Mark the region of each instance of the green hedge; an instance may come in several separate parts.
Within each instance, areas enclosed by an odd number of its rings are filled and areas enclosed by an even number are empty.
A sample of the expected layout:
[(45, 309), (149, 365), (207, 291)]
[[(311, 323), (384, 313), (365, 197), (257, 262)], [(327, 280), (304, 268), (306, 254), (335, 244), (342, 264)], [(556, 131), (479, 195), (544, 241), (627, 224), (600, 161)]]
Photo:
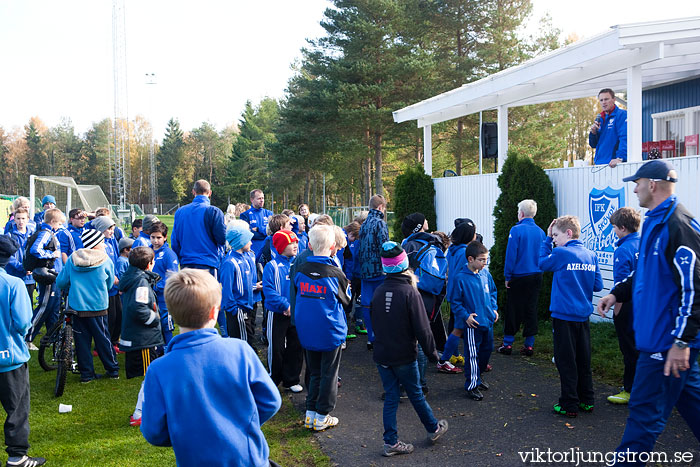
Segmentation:
[(423, 166), (410, 168), (396, 178), (394, 195), (392, 206), (395, 216), (393, 226), (393, 232), (392, 239), (400, 243), (404, 238), (401, 232), (401, 224), (406, 216), (413, 213), (419, 212), (426, 216), (431, 231), (436, 229), (435, 194), (435, 190), (431, 177), (424, 173)]

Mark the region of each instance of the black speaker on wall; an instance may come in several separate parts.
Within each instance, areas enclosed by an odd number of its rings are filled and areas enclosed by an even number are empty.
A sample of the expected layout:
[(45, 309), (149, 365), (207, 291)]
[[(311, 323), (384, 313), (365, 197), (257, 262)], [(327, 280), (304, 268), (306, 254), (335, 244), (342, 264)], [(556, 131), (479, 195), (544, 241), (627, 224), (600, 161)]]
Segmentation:
[(482, 123), (481, 132), (482, 156), (484, 158), (497, 158), (498, 154), (498, 128), (496, 122), (486, 122)]

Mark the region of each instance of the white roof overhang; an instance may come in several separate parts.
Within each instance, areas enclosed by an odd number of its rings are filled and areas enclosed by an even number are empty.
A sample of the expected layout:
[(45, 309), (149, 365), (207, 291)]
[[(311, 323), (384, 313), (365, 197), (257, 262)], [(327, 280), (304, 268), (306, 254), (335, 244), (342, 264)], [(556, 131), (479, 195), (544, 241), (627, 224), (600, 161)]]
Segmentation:
[(595, 96), (601, 88), (609, 87), (617, 91), (627, 90), (627, 68), (641, 66), (642, 88), (648, 88), (700, 75), (700, 17), (614, 26), (605, 33), (567, 46), (482, 79), (393, 112), (394, 121), (398, 123), (416, 119), (419, 128), (502, 106), (512, 107)]

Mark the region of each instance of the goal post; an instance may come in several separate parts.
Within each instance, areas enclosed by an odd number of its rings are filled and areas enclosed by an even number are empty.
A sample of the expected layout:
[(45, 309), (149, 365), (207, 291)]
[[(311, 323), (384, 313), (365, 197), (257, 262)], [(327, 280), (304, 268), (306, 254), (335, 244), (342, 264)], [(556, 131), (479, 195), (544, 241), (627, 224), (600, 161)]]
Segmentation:
[(63, 211), (67, 215), (72, 208), (79, 208), (89, 212), (93, 212), (100, 207), (109, 207), (109, 202), (104, 193), (99, 185), (78, 185), (72, 177), (65, 177), (43, 176), (30, 175), (30, 215), (33, 217), (35, 211), (42, 209), (41, 200), (45, 195), (51, 195), (55, 197), (56, 201), (56, 206)]

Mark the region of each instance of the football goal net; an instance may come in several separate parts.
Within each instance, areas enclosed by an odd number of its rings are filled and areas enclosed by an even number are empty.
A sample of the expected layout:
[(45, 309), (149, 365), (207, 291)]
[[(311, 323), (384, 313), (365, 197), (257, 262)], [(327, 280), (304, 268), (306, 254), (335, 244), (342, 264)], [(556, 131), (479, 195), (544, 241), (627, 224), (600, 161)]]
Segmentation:
[(98, 185), (81, 185), (77, 184), (72, 177), (34, 176), (36, 175), (30, 175), (30, 202), (31, 216), (33, 216), (35, 211), (42, 209), (41, 200), (45, 195), (51, 195), (55, 197), (56, 201), (56, 206), (64, 212), (67, 216), (69, 211), (75, 208), (79, 208), (89, 212), (93, 212), (100, 207), (109, 207), (109, 202), (100, 186)]

